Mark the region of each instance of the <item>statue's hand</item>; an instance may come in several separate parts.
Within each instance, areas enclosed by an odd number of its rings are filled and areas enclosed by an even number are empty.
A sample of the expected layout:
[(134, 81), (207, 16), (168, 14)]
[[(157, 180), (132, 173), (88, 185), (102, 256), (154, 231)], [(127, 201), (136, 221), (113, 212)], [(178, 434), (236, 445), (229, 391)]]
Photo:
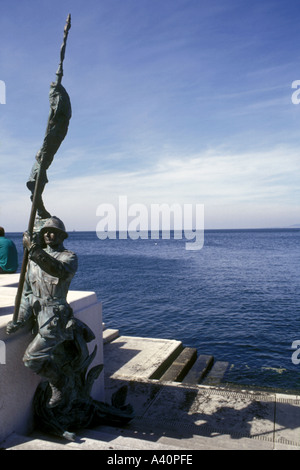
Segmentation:
[(13, 333), (20, 329), (22, 325), (21, 321), (16, 323), (12, 321), (9, 321), (6, 327), (6, 333), (9, 334)]
[(24, 232), (23, 237), (23, 244), (24, 248), (26, 248), (29, 252), (32, 245), (32, 239), (29, 233), (29, 232), (25, 231), (27, 232)]
[(27, 230), (23, 235), (23, 246), (29, 251), (35, 247), (40, 246), (39, 238), (39, 234), (34, 232), (32, 236)]

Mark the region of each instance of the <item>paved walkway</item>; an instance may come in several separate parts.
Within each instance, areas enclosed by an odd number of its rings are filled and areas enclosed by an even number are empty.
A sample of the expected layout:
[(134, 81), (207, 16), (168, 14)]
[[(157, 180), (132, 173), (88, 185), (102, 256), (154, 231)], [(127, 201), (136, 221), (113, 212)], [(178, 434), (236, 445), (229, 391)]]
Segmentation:
[[(69, 450), (171, 450), (187, 451), (195, 450), (300, 450), (300, 399), (295, 396), (244, 391), (225, 390), (213, 387), (155, 383), (144, 380), (128, 382), (128, 401), (133, 404), (136, 416), (130, 424), (122, 428), (100, 426), (95, 429), (83, 430), (78, 434), (76, 442), (69, 442), (49, 437), (37, 432), (26, 438), (12, 435), (1, 446), (7, 449), (18, 450), (60, 449)], [(112, 379), (108, 388), (112, 392), (126, 382)]]

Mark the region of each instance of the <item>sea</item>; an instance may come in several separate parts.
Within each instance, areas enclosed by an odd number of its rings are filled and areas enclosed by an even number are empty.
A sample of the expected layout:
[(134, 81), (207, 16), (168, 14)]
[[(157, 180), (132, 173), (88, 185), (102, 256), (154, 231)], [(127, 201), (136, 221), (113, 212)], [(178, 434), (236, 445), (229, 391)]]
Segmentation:
[[(79, 266), (71, 285), (72, 290), (95, 291), (103, 307), (103, 321), (107, 327), (119, 329), (121, 335), (179, 340), (187, 347), (197, 348), (198, 354), (212, 355), (216, 361), (228, 361), (228, 369), (223, 379), (223, 383), (300, 392), (300, 290), (299, 286), (300, 264), (300, 228), (285, 229), (215, 230), (205, 230), (203, 247), (199, 250), (187, 250), (184, 235), (176, 240), (172, 233), (166, 238), (151, 239), (151, 235), (142, 239), (110, 239), (100, 240), (95, 232), (70, 232), (65, 247), (78, 254)], [(15, 241), (21, 261), (23, 254), (21, 233), (6, 234)]]

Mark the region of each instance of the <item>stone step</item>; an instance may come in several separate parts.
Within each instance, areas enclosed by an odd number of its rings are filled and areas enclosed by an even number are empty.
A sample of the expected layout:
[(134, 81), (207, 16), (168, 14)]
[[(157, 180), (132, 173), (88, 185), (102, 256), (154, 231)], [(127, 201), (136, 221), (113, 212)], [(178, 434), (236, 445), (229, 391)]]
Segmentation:
[(229, 362), (220, 361), (216, 361), (211, 369), (207, 375), (202, 382), (203, 385), (216, 385), (220, 384), (229, 366)]
[(99, 429), (86, 429), (78, 436), (87, 448), (93, 449), (100, 441), (102, 445), (106, 445), (108, 449), (115, 448), (137, 450), (177, 450), (183, 448), (179, 445), (181, 440), (175, 440), (171, 443), (167, 444), (147, 439), (147, 432), (129, 432), (122, 428), (112, 428), (108, 427), (99, 427)]
[(161, 364), (160, 362), (159, 366), (157, 363), (157, 367), (154, 373), (149, 377), (150, 379), (159, 380), (160, 378), (175, 360), (181, 352), (183, 350), (183, 346), (181, 342), (180, 343), (178, 342), (175, 348), (169, 355), (167, 353), (164, 357), (162, 356)]
[(170, 366), (159, 379), (161, 381), (174, 381), (181, 382), (188, 372), (196, 360), (197, 356), (197, 349), (193, 348), (185, 347)]
[(119, 330), (117, 329), (106, 329), (106, 327), (103, 331), (103, 344), (106, 344), (112, 341), (118, 337), (119, 337)]
[(213, 356), (202, 354), (197, 358), (197, 353), (196, 348), (184, 347), (180, 341), (172, 340), (166, 340), (155, 338), (144, 338), (123, 336), (119, 336), (119, 330), (116, 330), (108, 328), (103, 330), (105, 371), (105, 377), (130, 380), (149, 379), (163, 381), (172, 381), (194, 384), (219, 384), (228, 366), (228, 362), (217, 361), (212, 369), (214, 360)]
[[(103, 426), (103, 430), (86, 429), (77, 434), (76, 438), (73, 442), (53, 437), (36, 431), (30, 436), (23, 436), (15, 434), (10, 435), (1, 445), (0, 450), (71, 450), (106, 450), (119, 452), (123, 450), (132, 451), (157, 451), (159, 450), (167, 452), (178, 451), (179, 455), (182, 451), (203, 450), (271, 450), (273, 448), (273, 443), (258, 439), (244, 437), (234, 438), (228, 434), (216, 433), (212, 436), (206, 435), (194, 435), (188, 438), (178, 437), (174, 437), (174, 433), (169, 432), (153, 427), (147, 429), (144, 423), (141, 427), (136, 429), (112, 428), (108, 426)], [(289, 448), (300, 449), (296, 446), (290, 446)], [(280, 444), (274, 447), (280, 449)], [(146, 453), (143, 458), (147, 458)]]
[(104, 371), (106, 378), (115, 378), (128, 380), (151, 379), (158, 380), (173, 362), (183, 349), (182, 342), (175, 340), (169, 340), (154, 338), (133, 337), (125, 336), (120, 336), (114, 340), (104, 344), (104, 362), (105, 366)]
[(184, 383), (197, 384), (201, 383), (203, 379), (208, 372), (212, 366), (214, 361), (214, 357), (210, 355), (207, 355), (201, 354), (197, 359), (187, 374), (183, 379), (182, 382)]
[(182, 449), (180, 446), (168, 445), (143, 439), (140, 437), (122, 436), (122, 430), (118, 429), (113, 433), (97, 431), (87, 429), (77, 435), (75, 441), (69, 441), (57, 438), (37, 432), (35, 432), (30, 436), (23, 436), (15, 434), (8, 437), (5, 441), (1, 443), (1, 449), (10, 450), (99, 450), (161, 450), (178, 450)]

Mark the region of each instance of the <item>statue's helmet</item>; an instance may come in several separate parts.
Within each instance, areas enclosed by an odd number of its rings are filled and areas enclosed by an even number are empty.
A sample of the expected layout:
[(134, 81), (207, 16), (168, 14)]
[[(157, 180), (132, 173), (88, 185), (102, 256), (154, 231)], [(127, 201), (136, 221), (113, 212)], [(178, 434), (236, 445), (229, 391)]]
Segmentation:
[(47, 220), (40, 231), (40, 235), (43, 236), (46, 231), (50, 228), (60, 232), (64, 234), (64, 236), (65, 240), (68, 236), (67, 232), (66, 231), (64, 223), (57, 217), (55, 216), (53, 216), (48, 219)]

